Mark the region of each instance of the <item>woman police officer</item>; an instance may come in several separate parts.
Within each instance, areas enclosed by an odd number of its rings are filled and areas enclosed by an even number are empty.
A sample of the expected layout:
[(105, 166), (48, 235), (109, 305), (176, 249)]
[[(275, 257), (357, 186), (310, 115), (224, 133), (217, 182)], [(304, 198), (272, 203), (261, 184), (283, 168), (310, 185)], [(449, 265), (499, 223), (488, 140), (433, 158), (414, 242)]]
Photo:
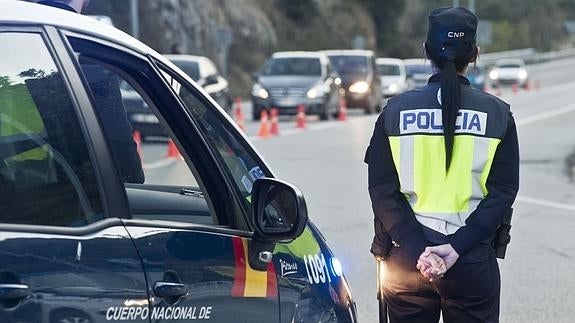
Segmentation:
[(366, 156), (369, 175), (369, 190), (375, 217), (375, 236), (371, 251), (375, 256), (385, 258), (387, 267), (383, 292), (391, 322), (438, 322), (441, 311), (444, 322), (497, 322), (499, 318), (500, 278), (496, 257), (491, 242), (505, 214), (509, 211), (518, 191), (519, 173), (519, 157), (516, 127), (508, 105), (500, 99), (471, 87), (464, 75), (468, 65), (477, 59), (479, 49), (476, 45), (477, 17), (465, 8), (438, 8), (430, 13), (425, 51), (436, 72), (424, 88), (407, 92), (391, 99), (377, 121)]

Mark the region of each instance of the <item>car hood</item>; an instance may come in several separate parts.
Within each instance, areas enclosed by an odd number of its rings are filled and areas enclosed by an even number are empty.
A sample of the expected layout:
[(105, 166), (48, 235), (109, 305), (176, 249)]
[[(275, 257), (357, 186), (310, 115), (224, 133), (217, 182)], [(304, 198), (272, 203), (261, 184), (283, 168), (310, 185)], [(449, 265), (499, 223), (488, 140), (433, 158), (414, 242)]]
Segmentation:
[(522, 68), (497, 68), (499, 69), (495, 69), (498, 73), (500, 78), (503, 77), (518, 77), (518, 76), (520, 72), (525, 70)]
[(279, 87), (290, 87), (309, 88), (321, 81), (321, 76), (303, 76), (289, 75), (287, 76), (260, 76), (258, 81), (262, 86), (266, 88)]
[(370, 78), (369, 76), (364, 74), (350, 73), (345, 73), (340, 75), (343, 84), (346, 88), (350, 85), (357, 82), (362, 81), (370, 83)]
[(396, 76), (392, 76), (386, 75), (381, 77), (382, 85), (383, 86), (388, 86), (394, 83), (397, 84), (399, 84), (405, 82), (405, 78), (400, 75)]

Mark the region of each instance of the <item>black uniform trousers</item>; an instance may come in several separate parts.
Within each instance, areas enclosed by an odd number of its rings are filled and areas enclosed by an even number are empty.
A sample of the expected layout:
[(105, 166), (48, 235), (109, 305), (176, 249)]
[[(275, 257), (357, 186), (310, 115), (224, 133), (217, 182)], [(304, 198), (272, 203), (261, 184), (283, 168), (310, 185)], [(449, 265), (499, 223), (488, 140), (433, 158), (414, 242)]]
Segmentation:
[(423, 277), (415, 267), (414, 259), (403, 254), (400, 247), (393, 247), (386, 262), (386, 269), (384, 287), (384, 297), (387, 303), (390, 322), (439, 322), (440, 312), (445, 323), (499, 322), (500, 296), (500, 274), (494, 250), (490, 246), (482, 244), (461, 257), (442, 279), (432, 282)]

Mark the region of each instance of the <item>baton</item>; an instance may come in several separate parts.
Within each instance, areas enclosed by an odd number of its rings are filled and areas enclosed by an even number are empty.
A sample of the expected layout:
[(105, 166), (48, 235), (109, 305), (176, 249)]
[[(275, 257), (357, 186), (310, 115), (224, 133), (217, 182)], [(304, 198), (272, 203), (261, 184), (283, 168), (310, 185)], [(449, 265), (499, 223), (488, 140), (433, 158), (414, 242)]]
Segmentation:
[(383, 293), (384, 284), (385, 262), (382, 258), (378, 257), (376, 258), (377, 266), (377, 297), (379, 305), (379, 323), (388, 323), (387, 306)]

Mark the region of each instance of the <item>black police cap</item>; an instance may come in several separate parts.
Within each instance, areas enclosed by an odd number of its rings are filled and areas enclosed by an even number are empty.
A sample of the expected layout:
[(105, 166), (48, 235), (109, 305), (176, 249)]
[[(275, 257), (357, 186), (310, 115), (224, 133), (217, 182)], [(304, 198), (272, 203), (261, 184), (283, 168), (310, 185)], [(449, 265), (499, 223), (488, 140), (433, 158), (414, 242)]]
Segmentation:
[(452, 60), (459, 57), (471, 55), (476, 43), (476, 33), (478, 22), (478, 18), (473, 12), (461, 7), (445, 7), (433, 10), (429, 15), (429, 23), (427, 37), (427, 43), (428, 49), (433, 51), (434, 56), (439, 56), (445, 59)]

